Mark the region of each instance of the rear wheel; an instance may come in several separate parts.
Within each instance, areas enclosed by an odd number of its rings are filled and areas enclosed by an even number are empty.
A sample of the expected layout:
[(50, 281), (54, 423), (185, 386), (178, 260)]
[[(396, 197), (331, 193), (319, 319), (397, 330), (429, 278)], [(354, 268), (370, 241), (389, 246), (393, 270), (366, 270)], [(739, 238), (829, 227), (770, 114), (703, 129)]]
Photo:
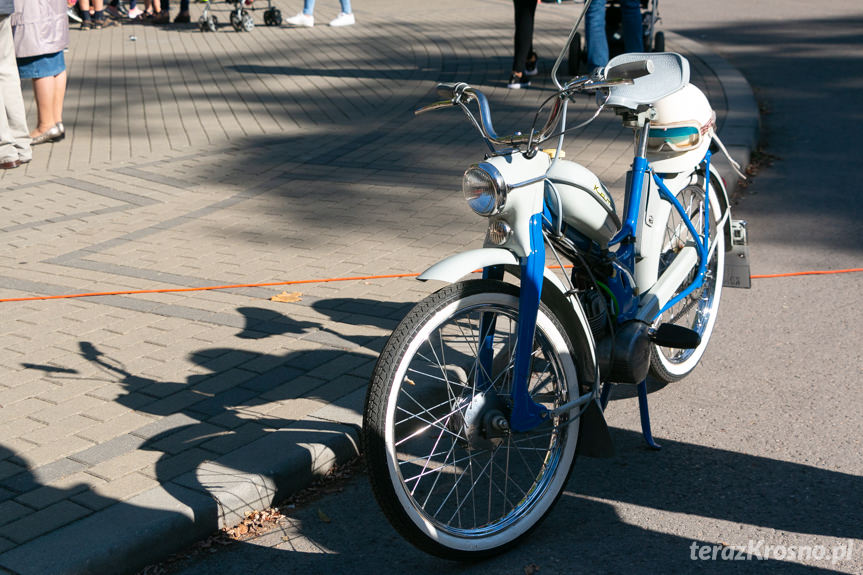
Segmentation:
[[(578, 430), (577, 420), (572, 426), (568, 415), (558, 416), (524, 434), (490, 423), (510, 416), (513, 366), (518, 319), (518, 287), (498, 281), (476, 280), (447, 286), (419, 303), (397, 328), (386, 345), (375, 368), (366, 400), (363, 434), (368, 470), (375, 496), (392, 525), (407, 539), (426, 552), (450, 559), (472, 560), (502, 551), (528, 534), (545, 517), (562, 491), (574, 462)], [(549, 307), (540, 305), (528, 383), (534, 401), (551, 409), (568, 401), (579, 392), (570, 339)], [(491, 361), (480, 361), (481, 341), (487, 342)], [(494, 323), (492, 337), (486, 328)]]
[[(721, 293), (725, 256), (724, 233), (716, 227), (717, 217), (721, 214), (717, 195), (720, 190), (715, 180), (711, 178), (710, 199), (710, 245), (715, 247), (709, 260), (703, 284), (664, 313), (654, 322), (655, 326), (665, 323), (676, 324), (693, 330), (701, 336), (701, 343), (694, 349), (668, 348), (652, 345), (650, 375), (663, 382), (672, 382), (682, 379), (694, 369), (706, 350), (716, 319)], [(660, 273), (672, 263), (679, 252), (686, 244), (692, 242), (692, 237), (677, 211), (672, 208), (665, 226), (665, 233), (660, 260)], [(704, 177), (698, 183), (688, 186), (677, 194), (677, 199), (684, 208), (696, 230), (701, 231), (704, 225)]]

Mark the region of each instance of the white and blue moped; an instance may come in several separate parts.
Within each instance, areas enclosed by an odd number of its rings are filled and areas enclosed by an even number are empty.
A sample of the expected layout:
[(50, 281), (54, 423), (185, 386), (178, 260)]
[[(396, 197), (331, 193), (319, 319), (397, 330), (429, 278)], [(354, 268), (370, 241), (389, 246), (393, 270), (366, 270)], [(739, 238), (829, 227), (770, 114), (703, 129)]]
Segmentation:
[[(676, 53), (629, 53), (615, 57), (605, 68), (562, 84), (556, 79), (566, 45), (551, 72), (558, 90), (546, 101), (548, 121), (524, 134), (497, 136), (485, 95), (464, 83), (438, 86), (442, 100), (420, 109), (418, 113), (458, 105), (480, 132), (490, 151), (465, 171), (462, 186), (469, 207), (488, 220), (484, 246), (449, 257), (422, 273), (420, 280), (442, 280), (449, 284), (417, 304), (391, 335), (375, 367), (366, 398), (362, 445), (375, 496), (394, 528), (424, 551), (448, 558), (470, 560), (504, 551), (528, 534), (546, 516), (564, 488), (577, 455), (606, 456), (613, 451), (603, 412), (611, 384), (637, 385), (645, 440), (655, 448), (647, 415), (646, 377), (670, 383), (694, 370), (706, 349), (716, 320), (722, 286), (748, 282), (748, 272), (737, 263), (735, 277), (725, 278), (725, 251), (746, 243), (745, 222), (731, 220), (727, 190), (711, 159), (711, 150), (725, 150), (715, 133), (715, 115), (702, 92), (689, 83), (689, 62)], [(568, 103), (576, 93), (595, 93), (600, 106), (588, 122), (610, 109), (635, 131), (635, 151), (620, 216), (605, 185), (584, 166), (561, 158)], [(483, 278), (462, 280), (479, 269)]]

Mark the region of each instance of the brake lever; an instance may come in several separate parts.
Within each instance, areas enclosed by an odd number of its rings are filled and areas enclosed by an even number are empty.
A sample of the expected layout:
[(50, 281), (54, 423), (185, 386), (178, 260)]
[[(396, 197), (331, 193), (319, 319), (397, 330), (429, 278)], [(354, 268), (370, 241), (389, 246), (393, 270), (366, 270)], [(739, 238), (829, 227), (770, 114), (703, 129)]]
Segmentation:
[(457, 105), (457, 103), (451, 100), (443, 100), (427, 105), (423, 106), (414, 110), (414, 115), (419, 115), (431, 111), (444, 108), (451, 107)]
[(578, 88), (581, 90), (598, 90), (611, 87), (623, 85), (631, 85), (635, 83), (632, 79), (615, 79), (611, 80), (590, 80)]

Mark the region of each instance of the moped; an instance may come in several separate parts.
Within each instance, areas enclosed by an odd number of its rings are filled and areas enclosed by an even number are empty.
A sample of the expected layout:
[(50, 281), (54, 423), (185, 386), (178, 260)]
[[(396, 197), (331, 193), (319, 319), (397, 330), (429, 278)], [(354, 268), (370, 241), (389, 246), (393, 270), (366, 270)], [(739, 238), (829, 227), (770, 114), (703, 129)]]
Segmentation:
[[(734, 278), (725, 277), (726, 251), (746, 245), (746, 223), (731, 219), (727, 189), (711, 158), (712, 150), (725, 150), (715, 132), (715, 115), (703, 93), (690, 83), (688, 60), (676, 53), (626, 53), (612, 59), (606, 67), (561, 84), (557, 72), (588, 5), (588, 0), (551, 72), (557, 90), (542, 104), (536, 118), (548, 107), (547, 120), (524, 133), (500, 136), (494, 130), (488, 101), (481, 91), (462, 83), (438, 86), (439, 101), (419, 109), (417, 113), (458, 106), (480, 133), (490, 151), (464, 173), (462, 188), (469, 207), (488, 222), (483, 247), (446, 257), (418, 278), (449, 283), (417, 304), (393, 331), (375, 366), (366, 397), (362, 438), (370, 481), (377, 500), (394, 529), (421, 550), (450, 559), (472, 560), (504, 551), (529, 534), (550, 511), (563, 490), (578, 455), (607, 457), (614, 451), (603, 413), (612, 384), (637, 385), (644, 437), (654, 448), (647, 410), (646, 378), (671, 383), (689, 374), (703, 356), (715, 324), (723, 284), (744, 285), (749, 269), (736, 261)], [(620, 216), (607, 187), (587, 167), (561, 158), (569, 101), (581, 92), (595, 95), (598, 107), (586, 124), (608, 109), (635, 131), (634, 158), (626, 179), (625, 202)], [(460, 280), (481, 269), (482, 278)]]

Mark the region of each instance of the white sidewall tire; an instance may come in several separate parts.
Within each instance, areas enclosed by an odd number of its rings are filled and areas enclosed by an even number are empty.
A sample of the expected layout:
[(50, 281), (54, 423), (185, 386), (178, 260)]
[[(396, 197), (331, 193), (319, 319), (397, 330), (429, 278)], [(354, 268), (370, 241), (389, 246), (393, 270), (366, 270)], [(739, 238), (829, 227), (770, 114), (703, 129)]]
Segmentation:
[[(385, 443), (387, 451), (386, 457), (390, 482), (402, 509), (421, 535), (429, 540), (432, 546), (439, 546), (464, 559), (472, 554), (477, 558), (491, 554), (504, 548), (531, 531), (550, 510), (564, 488), (573, 465), (578, 437), (578, 423), (569, 425), (554, 476), (531, 507), (511, 525), (502, 531), (489, 536), (477, 537), (464, 537), (455, 535), (440, 528), (416, 505), (404, 487), (404, 480), (398, 468), (398, 460), (394, 447), (395, 442), (394, 433), (395, 408), (400, 387), (392, 383), (386, 403)], [(410, 360), (434, 330), (463, 309), (479, 305), (499, 305), (518, 310), (518, 298), (508, 293), (498, 292), (483, 292), (455, 299), (430, 315), (410, 337), (410, 343), (401, 355), (393, 377), (388, 378), (390, 382), (403, 381)], [(579, 389), (576, 369), (572, 356), (571, 348), (559, 321), (553, 320), (549, 315), (550, 311), (543, 304), (539, 311), (537, 319), (537, 330), (542, 332), (551, 347), (558, 354), (570, 399)]]
[[(666, 381), (675, 381), (681, 379), (690, 373), (698, 365), (706, 350), (717, 318), (721, 295), (724, 274), (725, 252), (725, 238), (723, 229), (716, 229), (714, 240), (716, 247), (715, 251), (716, 267), (714, 281), (715, 285), (711, 303), (710, 312), (705, 328), (701, 333), (701, 342), (683, 362), (671, 362), (654, 344), (651, 349), (652, 363), (656, 362), (671, 377), (664, 377), (653, 369), (651, 371), (653, 376)], [(720, 214), (720, 206), (713, 180), (711, 177), (710, 209), (712, 214)]]

